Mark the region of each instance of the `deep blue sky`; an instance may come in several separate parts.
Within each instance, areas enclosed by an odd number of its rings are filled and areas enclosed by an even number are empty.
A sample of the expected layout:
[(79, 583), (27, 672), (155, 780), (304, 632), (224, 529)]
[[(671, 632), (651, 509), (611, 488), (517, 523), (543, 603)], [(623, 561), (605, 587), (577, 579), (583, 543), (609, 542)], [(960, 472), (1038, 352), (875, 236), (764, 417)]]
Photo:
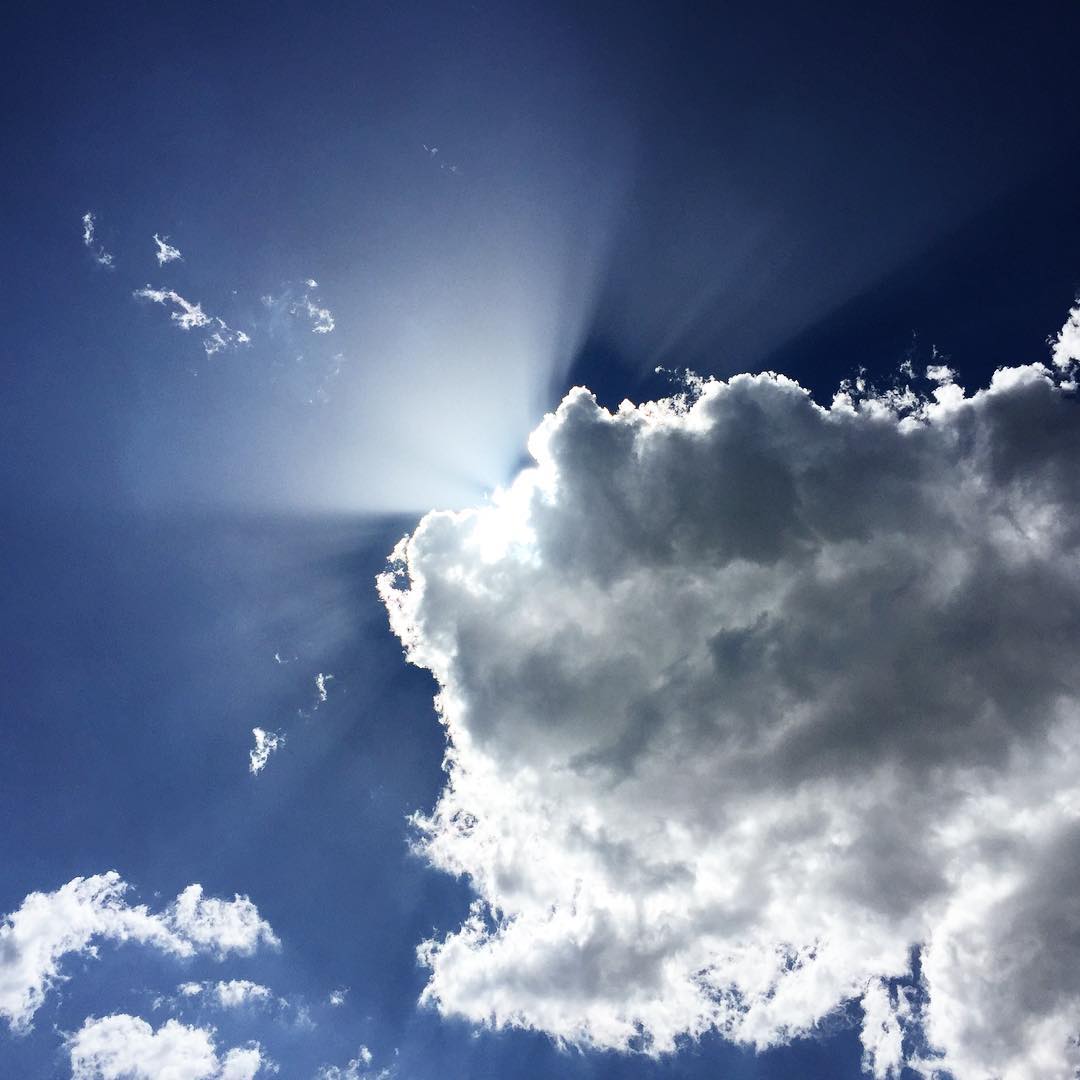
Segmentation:
[[(1080, 21), (1077, 5), (712, 5), (408, 3), (28, 6), (6, 17), (3, 199), (5, 360), (0, 371), (4, 752), (0, 762), (0, 910), (13, 911), (28, 892), (115, 867), (150, 902), (197, 880), (214, 894), (248, 893), (284, 941), (283, 951), (241, 963), (242, 973), (310, 1006), (314, 1030), (214, 1016), (224, 1040), (261, 1039), (289, 1078), (353, 1056), (361, 1042), (406, 1077), (858, 1077), (858, 1044), (841, 1019), (822, 1038), (754, 1058), (711, 1039), (667, 1062), (561, 1052), (537, 1034), (475, 1032), (414, 1007), (425, 978), (413, 955), (423, 936), (459, 925), (470, 892), (408, 854), (406, 815), (435, 801), (443, 746), (426, 674), (405, 666), (372, 586), (390, 548), (427, 508), (472, 500), (511, 474), (530, 428), (573, 382), (590, 384), (606, 403), (663, 391), (656, 364), (722, 375), (771, 367), (825, 395), (861, 365), (886, 380), (911, 348), (925, 361), (934, 345), (976, 386), (999, 364), (1038, 360), (1080, 285), (1075, 59)], [(23, 1077), (67, 1076), (57, 1031), (112, 1009), (146, 1015), (152, 995), (215, 972), (109, 947), (43, 1007), (31, 1036), (0, 1035), (0, 1074)], [(145, 284), (170, 287), (254, 335), (250, 348), (212, 356), (131, 291)], [(338, 322), (326, 341), (267, 324), (261, 298), (311, 278)], [(288, 742), (258, 778), (245, 771), (252, 726), (289, 729)], [(80, 217), (91, 209), (116, 269), (99, 267), (81, 243)], [(159, 270), (153, 259), (152, 233), (169, 234), (185, 261)], [(318, 671), (334, 673), (327, 703), (306, 720)], [(350, 986), (345, 1007), (325, 1006), (328, 991)], [(315, 397), (338, 352), (346, 365)]]

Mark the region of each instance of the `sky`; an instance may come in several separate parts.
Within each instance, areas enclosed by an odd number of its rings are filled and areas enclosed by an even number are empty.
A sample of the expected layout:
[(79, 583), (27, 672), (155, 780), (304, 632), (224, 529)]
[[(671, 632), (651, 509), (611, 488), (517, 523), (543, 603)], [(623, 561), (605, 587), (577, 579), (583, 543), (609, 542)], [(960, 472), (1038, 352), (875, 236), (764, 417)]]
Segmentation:
[(194, 1080), (479, 1080), (780, 1080), (1072, 1080), (1080, 1066), (1080, 677), (1080, 503), (1075, 376), (1080, 359), (1080, 249), (1075, 4), (1005, 5), (406, 3), (26, 6), (8, 16), (3, 81), (4, 362), (0, 366), (3, 744), (0, 782), (0, 1075), (23, 1078)]

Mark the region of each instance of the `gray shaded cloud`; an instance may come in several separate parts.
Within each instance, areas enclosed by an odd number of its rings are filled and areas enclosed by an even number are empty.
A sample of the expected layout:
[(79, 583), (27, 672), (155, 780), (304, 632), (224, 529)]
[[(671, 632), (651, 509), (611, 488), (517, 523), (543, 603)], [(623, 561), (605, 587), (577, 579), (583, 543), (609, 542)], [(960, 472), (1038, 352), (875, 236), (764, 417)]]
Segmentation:
[[(462, 928), (419, 949), (431, 975), (423, 1000), (477, 1023), (533, 1027), (570, 1043), (663, 1052), (710, 1029), (758, 1049), (808, 1033), (849, 1000), (863, 1001), (865, 1068), (881, 1079), (907, 1065), (928, 1075), (1071, 1080), (1078, 1061), (1075, 1018), (1080, 1007), (1074, 837), (1080, 825), (1080, 674), (1074, 660), (1080, 633), (1080, 432), (1069, 360), (997, 371), (989, 387), (969, 395), (945, 369), (932, 372), (933, 394), (848, 385), (824, 408), (792, 381), (773, 374), (691, 382), (682, 396), (607, 413), (585, 389), (574, 389), (529, 440), (535, 464), (487, 506), (459, 513), (430, 513), (398, 547), (379, 588), (410, 660), (435, 674), (447, 737), (447, 784), (432, 815), (417, 817), (418, 847), (436, 867), (468, 877), (479, 899)], [(914, 987), (913, 954), (922, 953), (922, 985)]]

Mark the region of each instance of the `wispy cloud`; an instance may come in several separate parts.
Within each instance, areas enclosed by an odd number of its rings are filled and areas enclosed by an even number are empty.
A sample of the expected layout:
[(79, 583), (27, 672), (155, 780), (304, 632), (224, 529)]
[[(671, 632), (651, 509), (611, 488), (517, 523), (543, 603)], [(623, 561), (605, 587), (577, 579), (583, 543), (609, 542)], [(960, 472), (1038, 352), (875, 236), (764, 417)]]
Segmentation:
[(84, 245), (90, 252), (97, 264), (109, 268), (114, 268), (115, 264), (112, 254), (107, 252), (102, 245), (96, 243), (96, 217), (92, 211), (87, 211), (82, 218), (82, 239)]
[(250, 343), (250, 336), (242, 331), (231, 329), (221, 317), (207, 315), (203, 310), (200, 302), (189, 301), (172, 289), (159, 289), (147, 285), (134, 291), (134, 297), (165, 305), (174, 305), (170, 317), (184, 331), (200, 328), (211, 328), (203, 342), (206, 354), (210, 356), (222, 351)]
[[(232, 979), (213, 982), (187, 982), (180, 985), (177, 990), (181, 998), (203, 998), (223, 1009), (236, 1009), (252, 1005), (268, 1005), (277, 1000), (270, 988), (247, 979)], [(288, 1004), (282, 1000), (280, 1004)]]
[(421, 143), (422, 147), (429, 159), (435, 161), (441, 171), (456, 175), (460, 175), (462, 171), (459, 165), (440, 157), (440, 149), (438, 146)]
[(227, 349), (236, 348), (242, 345), (250, 344), (250, 336), (244, 332), (232, 329), (221, 318), (213, 318), (216, 328), (205, 338), (203, 343), (206, 354), (210, 356)]
[(285, 744), (285, 735), (277, 732), (268, 732), (258, 726), (252, 729), (255, 744), (249, 753), (249, 771), (255, 776), (265, 768), (270, 755)]
[(152, 238), (157, 246), (156, 256), (159, 266), (163, 266), (168, 263), (173, 261), (182, 260), (182, 254), (178, 248), (168, 243), (168, 237), (161, 237), (155, 233)]
[(312, 333), (323, 335), (332, 332), (335, 328), (335, 319), (330, 309), (322, 305), (321, 301), (313, 295), (313, 290), (318, 288), (318, 282), (312, 277), (303, 282), (305, 290), (299, 297), (294, 289), (287, 289), (280, 297), (269, 294), (262, 296), (262, 303), (271, 311), (283, 312), (294, 317), (304, 318), (309, 322)]
[(178, 309), (171, 313), (171, 320), (177, 323), (181, 329), (186, 330), (208, 326), (212, 319), (204, 313), (199, 302), (192, 303), (171, 289), (156, 289), (148, 285), (134, 291), (136, 297), (146, 299), (159, 304), (172, 304)]
[(361, 1045), (356, 1057), (343, 1066), (323, 1065), (316, 1074), (315, 1080), (388, 1080), (395, 1075), (396, 1071), (393, 1067), (373, 1068), (374, 1056), (367, 1046)]
[(327, 308), (319, 306), (306, 296), (303, 300), (303, 307), (312, 325), (312, 333), (324, 334), (332, 332), (335, 327), (335, 321), (331, 311)]

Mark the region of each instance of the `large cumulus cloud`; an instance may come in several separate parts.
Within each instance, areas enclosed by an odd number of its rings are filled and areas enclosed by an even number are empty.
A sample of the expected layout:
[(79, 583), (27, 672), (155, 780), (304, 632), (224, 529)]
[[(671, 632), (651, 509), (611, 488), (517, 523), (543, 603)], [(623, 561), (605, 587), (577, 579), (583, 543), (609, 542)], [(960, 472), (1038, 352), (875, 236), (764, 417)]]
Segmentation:
[(424, 997), (444, 1011), (480, 1022), (529, 1026), (575, 1043), (661, 1052), (709, 1029), (761, 1048), (809, 1031), (846, 1002), (862, 1002), (866, 1071), (884, 1078), (902, 1066), (968, 1078), (1071, 1078), (1080, 1058), (1080, 666), (1080, 419), (1073, 396), (1074, 312), (1054, 351), (1054, 363), (998, 371), (989, 387), (968, 395), (943, 367), (930, 371), (933, 390), (848, 388), (824, 408), (791, 380), (769, 374), (698, 383), (674, 399), (606, 412), (585, 389), (573, 390), (529, 441), (536, 464), (490, 505), (463, 513), (430, 513), (399, 547), (379, 586), (410, 660), (435, 674), (448, 741), (446, 786), (432, 814), (418, 821), (421, 847), (435, 866), (468, 877), (479, 899), (460, 930), (420, 948), (431, 975)]

